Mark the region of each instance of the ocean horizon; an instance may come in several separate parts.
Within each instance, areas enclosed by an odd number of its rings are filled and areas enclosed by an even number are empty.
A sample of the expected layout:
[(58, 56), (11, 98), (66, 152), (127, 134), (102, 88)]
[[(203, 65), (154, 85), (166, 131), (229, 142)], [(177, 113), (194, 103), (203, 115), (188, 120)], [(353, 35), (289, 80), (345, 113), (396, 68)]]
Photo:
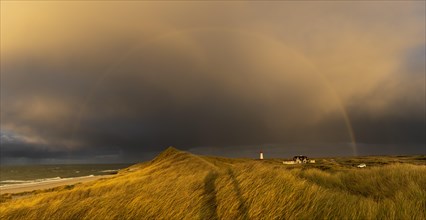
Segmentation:
[(0, 186), (15, 184), (26, 184), (38, 182), (56, 181), (62, 179), (67, 178), (71, 178), (87, 176), (94, 176), (111, 174), (115, 174), (121, 169), (131, 166), (134, 163), (122, 163), (118, 164), (60, 164), (38, 165), (0, 165)]

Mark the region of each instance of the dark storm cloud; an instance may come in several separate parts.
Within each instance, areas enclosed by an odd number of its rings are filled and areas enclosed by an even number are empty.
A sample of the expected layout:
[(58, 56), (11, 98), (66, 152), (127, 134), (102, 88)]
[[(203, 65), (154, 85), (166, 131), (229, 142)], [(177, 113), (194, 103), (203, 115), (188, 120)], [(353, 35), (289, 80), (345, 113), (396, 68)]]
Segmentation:
[[(384, 3), (388, 8), (384, 9), (376, 5), (369, 8), (355, 8), (359, 13), (382, 15), (370, 21), (351, 13), (341, 13), (353, 9), (341, 4), (333, 6), (326, 4), (318, 9), (298, 4), (252, 4), (214, 4), (210, 7), (197, 3), (156, 4), (135, 2), (119, 4), (105, 3), (94, 13), (95, 4), (71, 3), (40, 4), (2, 3), (2, 29), (1, 130), (10, 138), (2, 137), (1, 158), (47, 158), (93, 160), (101, 161), (112, 157), (121, 162), (127, 159), (148, 158), (170, 145), (183, 149), (217, 149), (225, 155), (237, 155), (253, 146), (271, 145), (284, 149), (310, 149), (314, 152), (333, 151), (335, 155), (352, 153), (347, 146), (352, 142), (350, 124), (352, 124), (356, 141), (367, 144), (412, 144), (421, 153), (425, 144), (424, 67), (424, 12), (418, 13), (416, 7), (425, 3), (407, 3), (400, 9), (400, 3), (390, 4)], [(401, 29), (397, 34), (388, 21), (394, 20), (396, 14)], [(78, 10), (81, 16), (73, 20), (66, 16)], [(19, 142), (10, 141), (13, 135), (19, 136)], [(15, 14), (24, 13), (26, 17), (17, 19)], [(281, 13), (267, 13), (271, 8)], [(56, 27), (66, 27), (61, 33)], [(383, 153), (391, 152), (382, 147)], [(299, 143), (311, 143), (303, 146)]]

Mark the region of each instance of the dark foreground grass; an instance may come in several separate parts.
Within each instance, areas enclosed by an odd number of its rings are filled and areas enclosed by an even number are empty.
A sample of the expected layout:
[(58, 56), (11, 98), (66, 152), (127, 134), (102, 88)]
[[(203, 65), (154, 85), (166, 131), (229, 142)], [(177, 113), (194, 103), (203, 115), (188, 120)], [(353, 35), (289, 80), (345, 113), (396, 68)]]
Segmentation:
[[(426, 219), (426, 172), (425, 157), (375, 157), (353, 158), (326, 158), (317, 160), (317, 164), (295, 165), (283, 165), (279, 159), (265, 160), (233, 159), (197, 156), (170, 148), (148, 163), (140, 164), (127, 168), (113, 178), (43, 192), (16, 199), (4, 199), (0, 206), (0, 219)], [(361, 162), (366, 163), (368, 168), (359, 169), (355, 166)]]

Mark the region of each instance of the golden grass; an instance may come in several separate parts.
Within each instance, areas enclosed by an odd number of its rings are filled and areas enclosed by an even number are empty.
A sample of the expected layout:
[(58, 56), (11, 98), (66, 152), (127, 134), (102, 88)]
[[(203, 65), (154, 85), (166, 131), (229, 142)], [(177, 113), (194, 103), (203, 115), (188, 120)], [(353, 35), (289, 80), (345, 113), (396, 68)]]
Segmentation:
[(31, 196), (7, 201), (0, 204), (0, 219), (426, 219), (426, 165), (394, 164), (363, 169), (359, 169), (343, 166), (331, 171), (325, 171), (313, 166), (300, 165), (288, 167), (273, 160), (269, 161), (218, 158), (197, 156), (170, 148), (150, 162), (133, 166), (122, 171), (114, 178), (101, 180), (49, 192), (44, 192)]

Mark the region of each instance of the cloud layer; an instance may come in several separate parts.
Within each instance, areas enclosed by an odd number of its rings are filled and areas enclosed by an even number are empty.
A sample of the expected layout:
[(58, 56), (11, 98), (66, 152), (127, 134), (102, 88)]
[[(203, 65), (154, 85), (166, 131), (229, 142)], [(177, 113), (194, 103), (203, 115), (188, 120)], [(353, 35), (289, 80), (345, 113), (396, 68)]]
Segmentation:
[[(322, 152), (329, 145), (338, 146), (353, 142), (387, 146), (400, 146), (402, 154), (405, 145), (416, 145), (410, 153), (425, 153), (425, 2), (320, 2), (316, 3), (276, 2), (263, 3), (257, 2), (124, 2), (1, 2), (1, 105), (2, 157), (12, 162), (20, 158), (37, 159), (79, 159), (116, 157), (120, 160), (143, 158), (170, 145), (185, 149), (216, 149), (225, 155), (238, 156), (235, 149), (250, 149), (244, 146), (281, 146), (284, 151), (292, 145), (303, 143), (314, 152)], [(392, 153), (388, 148), (383, 147), (373, 152)]]

